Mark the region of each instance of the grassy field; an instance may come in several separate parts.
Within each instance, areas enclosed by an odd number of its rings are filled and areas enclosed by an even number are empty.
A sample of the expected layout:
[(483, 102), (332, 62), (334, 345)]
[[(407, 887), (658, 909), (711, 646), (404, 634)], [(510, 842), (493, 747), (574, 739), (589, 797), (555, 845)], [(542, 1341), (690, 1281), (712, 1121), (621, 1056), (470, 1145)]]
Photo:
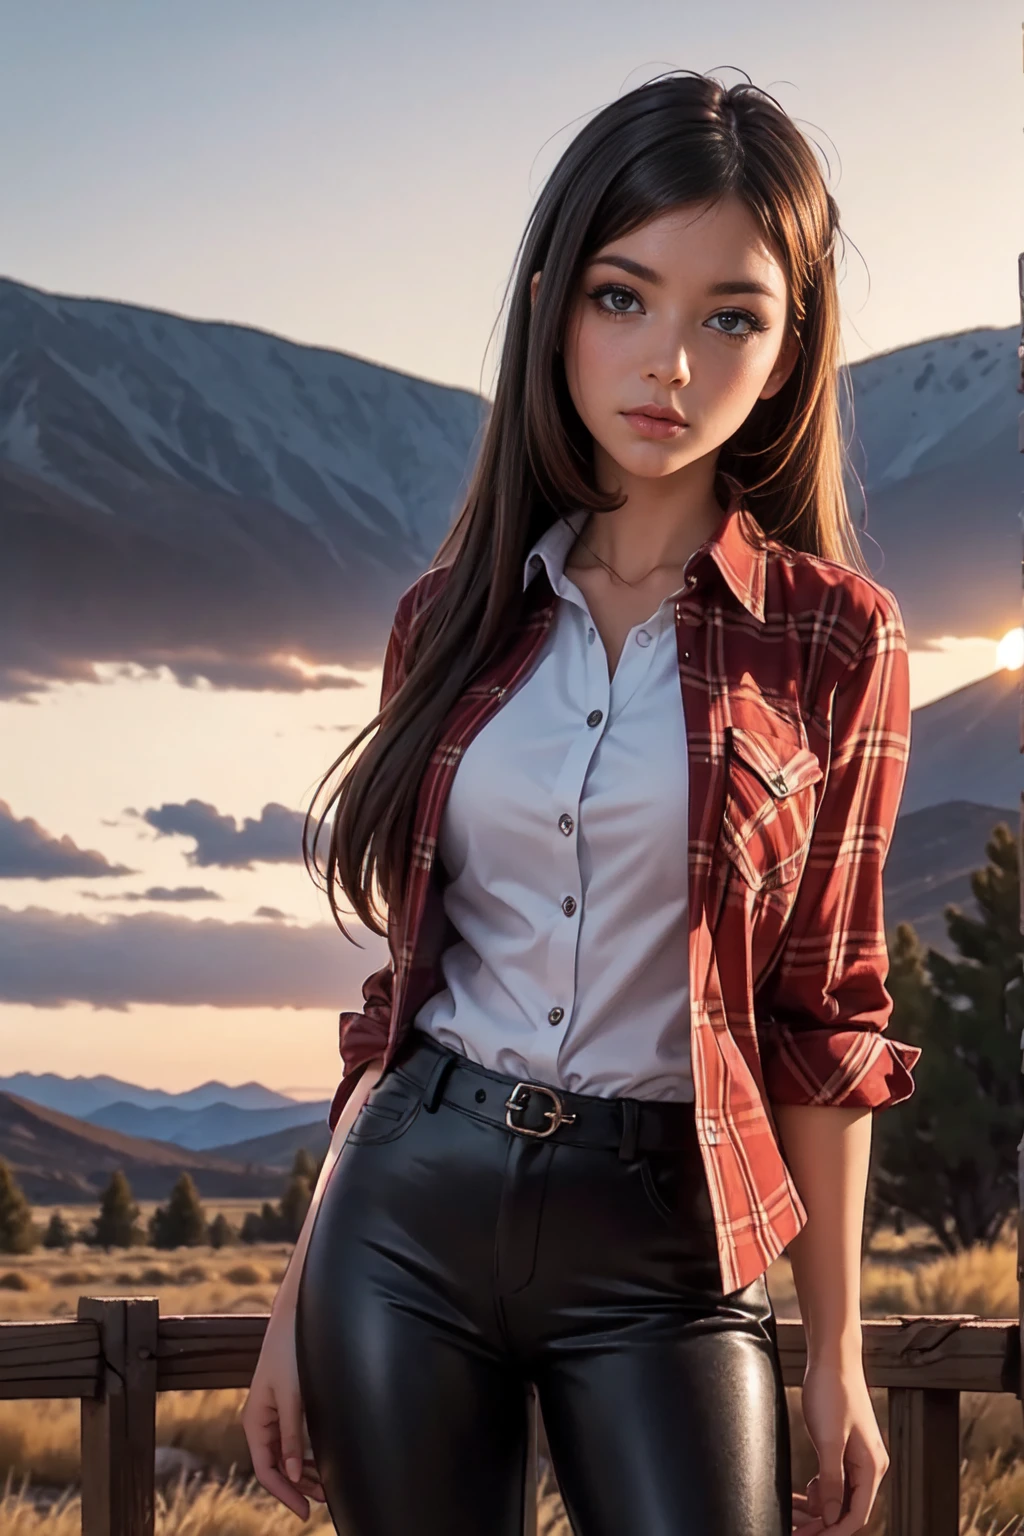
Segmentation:
[[(27, 1256), (0, 1255), (0, 1317), (11, 1319), (74, 1315), (79, 1294), (159, 1296), (162, 1313), (267, 1312), (291, 1250), (285, 1243), (160, 1251), (146, 1247), (102, 1253), (76, 1242), (68, 1252), (39, 1249)], [(302, 1523), (255, 1484), (239, 1417), (246, 1391), (161, 1393), (157, 1414), (159, 1489), (157, 1536), (282, 1536)], [(863, 1316), (946, 1311), (1007, 1318), (1017, 1316), (1016, 1245), (1009, 1239), (991, 1250), (975, 1249), (955, 1257), (941, 1255), (924, 1231), (910, 1230), (902, 1236), (879, 1232), (863, 1268)], [(75, 1401), (0, 1402), (0, 1528), (6, 1536), (78, 1536), (79, 1406)], [(1024, 1415), (1015, 1396), (962, 1395), (962, 1536), (1024, 1536)], [(796, 1488), (802, 1488), (817, 1466), (802, 1423), (798, 1389), (788, 1390)], [(570, 1536), (549, 1467), (542, 1467), (540, 1536)], [(799, 1317), (789, 1263), (784, 1257), (769, 1269), (769, 1287), (778, 1316)], [(220, 1209), (235, 1226), (259, 1202), (222, 1201), (206, 1208), (210, 1218)], [(324, 1506), (314, 1505), (305, 1529), (333, 1529)], [(867, 1529), (870, 1536), (885, 1536), (884, 1499)], [(886, 1393), (878, 1392), (874, 1404), (884, 1433), (887, 1429)], [(76, 1227), (93, 1211), (68, 1207), (64, 1213)], [(45, 1221), (50, 1212), (39, 1207), (35, 1218)], [(145, 1220), (154, 1204), (140, 1202)]]

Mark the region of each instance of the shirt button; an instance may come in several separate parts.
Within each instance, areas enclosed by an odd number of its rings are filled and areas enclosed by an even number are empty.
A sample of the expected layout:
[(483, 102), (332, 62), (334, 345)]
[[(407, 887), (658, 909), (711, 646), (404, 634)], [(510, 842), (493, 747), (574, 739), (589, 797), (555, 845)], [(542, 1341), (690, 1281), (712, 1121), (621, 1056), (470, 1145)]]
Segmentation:
[(561, 904), (563, 912), (568, 916), (572, 916), (576, 909), (577, 904), (575, 898), (570, 895), (565, 898)]
[(690, 652), (691, 651), (687, 650), (683, 652), (684, 660), (688, 660), (690, 657)]
[(595, 629), (591, 626), (588, 630), (588, 644), (594, 643), (596, 635)]
[(599, 709), (594, 709), (588, 714), (586, 723), (591, 727), (596, 727), (601, 721), (603, 717), (603, 712)]
[(556, 1024), (560, 1023), (564, 1015), (564, 1011), (561, 1007), (555, 1006), (550, 1009), (548, 1015), (548, 1021), (552, 1024)]
[(650, 643), (652, 638), (649, 632), (642, 628), (637, 634), (636, 639), (637, 643), (642, 647), (647, 647)]
[(690, 574), (686, 579), (686, 585), (691, 588), (697, 583), (697, 576), (694, 574)]
[(574, 822), (572, 817), (568, 813), (563, 813), (559, 819), (558, 824), (559, 828), (565, 836), (569, 836), (572, 832), (574, 828)]

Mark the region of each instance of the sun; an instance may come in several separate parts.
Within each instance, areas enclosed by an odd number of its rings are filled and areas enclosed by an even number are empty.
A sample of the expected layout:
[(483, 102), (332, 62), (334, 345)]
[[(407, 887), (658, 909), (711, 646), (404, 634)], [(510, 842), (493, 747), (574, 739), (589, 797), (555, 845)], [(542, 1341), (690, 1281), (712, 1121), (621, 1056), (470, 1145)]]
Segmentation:
[(1017, 670), (1024, 666), (1024, 627), (1018, 627), (1006, 633), (998, 643), (996, 657), (998, 667), (1010, 670)]

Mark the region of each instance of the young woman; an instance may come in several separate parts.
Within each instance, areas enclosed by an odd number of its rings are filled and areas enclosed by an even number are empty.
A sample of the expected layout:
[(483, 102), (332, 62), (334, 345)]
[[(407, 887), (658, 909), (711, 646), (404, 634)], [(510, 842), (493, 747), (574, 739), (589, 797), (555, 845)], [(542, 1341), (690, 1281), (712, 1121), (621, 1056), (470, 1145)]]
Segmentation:
[[(374, 879), (386, 904), (390, 963), (365, 981), (363, 1010), (341, 1014), (342, 1081), (329, 1116), (334, 1135), (303, 1231), (277, 1297), (243, 1418), (258, 1479), (303, 1518), (318, 1498), (347, 1536), (520, 1536), (529, 1384), (535, 1382), (558, 1483), (578, 1536), (774, 1536), (861, 1531), (888, 1463), (862, 1370), (858, 1271), (872, 1111), (910, 1096), (917, 1050), (889, 1038), (881, 874), (903, 787), (909, 744), (907, 647), (897, 600), (866, 573), (844, 500), (837, 388), (839, 313), (834, 258), (837, 212), (808, 143), (774, 100), (753, 87), (673, 71), (605, 107), (570, 144), (539, 198), (519, 253), (497, 388), (467, 500), (431, 566), (401, 597), (385, 657), (381, 710), (324, 777), (373, 731), (336, 789), (325, 880), (336, 919), (339, 887), (367, 928), (385, 931), (371, 896)], [(802, 1409), (820, 1465), (805, 1494), (792, 1495), (786, 1405), (765, 1270), (788, 1247), (808, 1343)], [(303, 1414), (313, 1454), (303, 1466)]]

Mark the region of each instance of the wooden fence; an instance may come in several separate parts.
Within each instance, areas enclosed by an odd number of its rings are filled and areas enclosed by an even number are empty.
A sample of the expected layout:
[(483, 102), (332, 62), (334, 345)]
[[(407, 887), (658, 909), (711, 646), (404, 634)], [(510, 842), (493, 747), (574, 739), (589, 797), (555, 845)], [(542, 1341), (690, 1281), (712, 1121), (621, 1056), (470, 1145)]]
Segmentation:
[[(160, 1316), (157, 1298), (80, 1297), (76, 1318), (0, 1323), (0, 1398), (77, 1398), (81, 1400), (82, 1536), (154, 1536), (156, 1400), (162, 1391), (247, 1387), (252, 1379), (267, 1324), (267, 1314)], [(965, 1391), (1021, 1394), (1021, 1332), (1018, 1320), (992, 1320), (958, 1315), (864, 1321), (864, 1358), (868, 1385), (888, 1390), (890, 1467), (880, 1497), (888, 1497), (888, 1536), (955, 1536), (959, 1529), (959, 1394)], [(805, 1341), (801, 1322), (779, 1321), (778, 1336), (785, 1384), (798, 1387), (805, 1371)], [(527, 1482), (532, 1496), (536, 1486), (536, 1412)], [(527, 1498), (526, 1536), (536, 1532), (535, 1497)]]

